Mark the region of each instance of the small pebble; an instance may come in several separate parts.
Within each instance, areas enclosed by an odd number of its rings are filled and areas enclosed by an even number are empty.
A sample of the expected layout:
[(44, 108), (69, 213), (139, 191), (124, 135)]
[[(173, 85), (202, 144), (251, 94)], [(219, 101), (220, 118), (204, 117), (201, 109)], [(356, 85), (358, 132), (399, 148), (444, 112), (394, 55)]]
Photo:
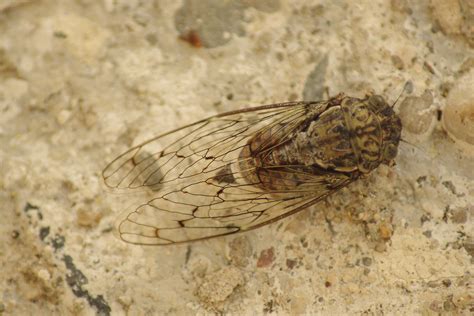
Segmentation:
[(462, 76), (454, 83), (452, 88), (449, 93), (444, 110), (444, 113), (442, 119), (443, 126), (449, 136), (459, 143), (466, 145), (474, 145), (474, 68), (471, 71)]

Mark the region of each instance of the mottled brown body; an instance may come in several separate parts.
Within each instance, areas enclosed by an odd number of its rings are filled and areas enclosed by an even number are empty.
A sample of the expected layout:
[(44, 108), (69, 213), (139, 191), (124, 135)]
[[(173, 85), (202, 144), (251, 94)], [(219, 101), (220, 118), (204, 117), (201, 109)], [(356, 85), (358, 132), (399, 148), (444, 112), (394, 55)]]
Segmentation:
[(139, 245), (169, 245), (228, 235), (257, 228), (277, 221), (316, 204), (376, 168), (382, 163), (391, 165), (396, 155), (401, 131), (401, 121), (389, 105), (379, 96), (369, 96), (363, 99), (348, 97), (341, 94), (326, 101), (306, 102), (288, 102), (241, 109), (213, 116), (159, 135), (127, 150), (107, 165), (102, 174), (107, 186), (118, 191), (141, 192), (131, 209), (126, 210), (117, 222), (117, 232), (122, 240)]
[(308, 174), (320, 177), (323, 185), (329, 190), (343, 182), (349, 179), (353, 180), (372, 171), (382, 163), (391, 164), (396, 155), (401, 133), (401, 121), (392, 109), (381, 96), (376, 95), (360, 99), (345, 96), (341, 94), (325, 102), (311, 103), (307, 105), (308, 118), (299, 128), (289, 131), (289, 135), (284, 143), (274, 143), (278, 138), (273, 134), (285, 134), (286, 125), (278, 124), (251, 138), (240, 154), (240, 168), (245, 178), (251, 183), (257, 183), (260, 188), (273, 191), (277, 190), (283, 191), (294, 190), (302, 183), (307, 183)]

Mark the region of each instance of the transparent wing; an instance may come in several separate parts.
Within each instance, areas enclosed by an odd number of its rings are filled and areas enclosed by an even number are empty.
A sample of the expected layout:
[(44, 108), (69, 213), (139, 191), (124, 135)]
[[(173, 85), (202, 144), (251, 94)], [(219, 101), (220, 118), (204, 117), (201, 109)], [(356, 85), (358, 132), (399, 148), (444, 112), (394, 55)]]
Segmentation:
[(250, 158), (240, 155), (251, 138), (269, 131), (272, 135), (260, 144), (259, 152), (270, 152), (275, 146), (286, 141), (308, 118), (308, 113), (317, 114), (323, 111), (326, 102), (293, 102), (272, 105), (225, 113), (200, 121), (158, 136), (130, 149), (113, 160), (103, 171), (103, 178), (108, 187), (121, 191), (146, 191), (143, 200), (122, 215), (117, 224), (120, 238), (127, 242), (144, 245), (166, 245), (198, 240), (231, 234), (256, 228), (278, 220), (309, 206), (349, 183), (351, 179), (346, 175), (322, 171), (316, 176), (309, 166), (273, 166), (265, 169), (265, 180), (274, 178), (286, 182), (286, 189), (271, 190), (263, 189), (259, 181), (251, 181), (243, 174), (256, 171), (251, 168), (243, 171), (243, 161)]

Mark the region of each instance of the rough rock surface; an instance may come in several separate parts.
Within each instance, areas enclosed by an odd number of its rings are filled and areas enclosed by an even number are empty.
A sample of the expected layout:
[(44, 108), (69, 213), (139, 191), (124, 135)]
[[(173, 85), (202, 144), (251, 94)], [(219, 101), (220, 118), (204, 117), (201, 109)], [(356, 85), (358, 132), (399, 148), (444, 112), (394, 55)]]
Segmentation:
[[(224, 1), (214, 0), (153, 1), (123, 0), (3, 0), (0, 6), (0, 312), (8, 315), (45, 314), (106, 315), (203, 314), (217, 312), (235, 314), (392, 314), (473, 313), (472, 279), (473, 269), (474, 165), (472, 80), (474, 68), (472, 1), (386, 0), (369, 1), (295, 0)], [(114, 237), (114, 220), (127, 203), (125, 198), (105, 191), (100, 174), (106, 163), (128, 147), (160, 133), (216, 113), (257, 105), (302, 99), (321, 99), (341, 92), (360, 97), (372, 89), (394, 103), (408, 80), (409, 86), (395, 106), (408, 127), (394, 168), (383, 167), (322, 203), (277, 223), (242, 235), (171, 247), (143, 247), (128, 245)]]

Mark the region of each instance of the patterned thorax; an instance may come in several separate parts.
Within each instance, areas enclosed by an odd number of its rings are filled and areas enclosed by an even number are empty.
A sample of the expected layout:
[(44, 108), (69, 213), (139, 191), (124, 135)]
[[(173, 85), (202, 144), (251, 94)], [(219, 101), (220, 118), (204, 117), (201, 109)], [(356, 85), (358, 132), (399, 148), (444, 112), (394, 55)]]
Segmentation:
[(293, 146), (305, 156), (313, 155), (313, 160), (309, 160), (305, 163), (315, 163), (326, 169), (343, 172), (349, 172), (358, 171), (362, 173), (368, 173), (378, 167), (380, 163), (390, 164), (396, 155), (401, 131), (401, 122), (399, 118), (381, 96), (375, 95), (363, 99), (341, 96), (334, 99), (328, 104), (328, 108), (312, 121), (307, 129), (299, 132)]

